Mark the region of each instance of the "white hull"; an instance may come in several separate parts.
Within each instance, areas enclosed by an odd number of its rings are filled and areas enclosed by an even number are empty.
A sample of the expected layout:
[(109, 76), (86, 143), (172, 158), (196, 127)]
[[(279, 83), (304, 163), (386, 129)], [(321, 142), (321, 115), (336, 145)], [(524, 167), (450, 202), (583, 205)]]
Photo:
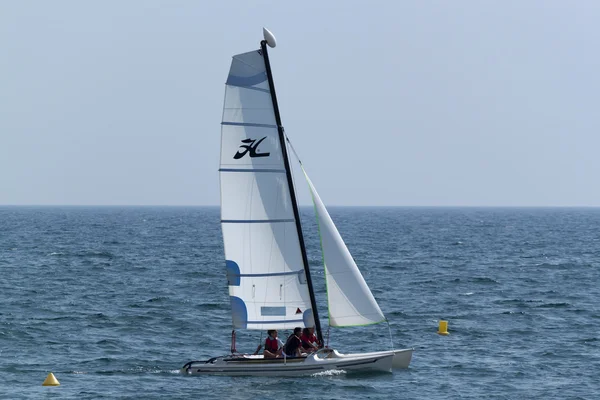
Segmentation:
[(363, 372), (391, 372), (393, 368), (408, 368), (412, 355), (413, 349), (408, 349), (367, 353), (342, 354), (335, 350), (323, 349), (304, 358), (266, 359), (261, 356), (248, 355), (239, 357), (218, 357), (205, 361), (194, 361), (186, 364), (182, 369), (182, 373), (192, 375), (201, 375), (205, 374), (235, 376), (290, 376), (309, 375), (330, 370), (342, 370), (348, 372), (358, 371)]

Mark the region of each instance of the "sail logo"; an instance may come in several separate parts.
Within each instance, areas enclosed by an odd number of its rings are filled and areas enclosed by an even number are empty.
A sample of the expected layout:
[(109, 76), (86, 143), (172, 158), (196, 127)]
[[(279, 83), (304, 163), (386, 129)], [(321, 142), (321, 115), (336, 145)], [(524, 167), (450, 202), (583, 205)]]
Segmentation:
[(243, 150), (238, 150), (238, 152), (234, 155), (233, 159), (240, 159), (248, 153), (251, 158), (258, 157), (266, 157), (270, 155), (270, 153), (259, 153), (258, 147), (262, 141), (266, 140), (266, 136), (259, 140), (253, 139), (248, 138), (240, 141), (245, 144), (238, 146)]

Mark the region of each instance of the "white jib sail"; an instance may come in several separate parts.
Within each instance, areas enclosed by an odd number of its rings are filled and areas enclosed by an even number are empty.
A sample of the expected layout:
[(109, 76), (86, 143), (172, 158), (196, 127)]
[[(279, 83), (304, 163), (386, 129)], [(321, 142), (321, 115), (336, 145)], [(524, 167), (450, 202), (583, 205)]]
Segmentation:
[(309, 177), (302, 167), (310, 188), (317, 216), (325, 269), (329, 314), (329, 326), (352, 326), (373, 324), (385, 321), (385, 317), (365, 281), (325, 207)]
[(222, 125), (220, 170), (221, 202), (221, 222), (226, 260), (226, 266), (234, 329), (289, 329), (298, 326), (314, 326), (300, 247), (280, 141), (263, 57), (259, 50), (233, 56), (232, 62), (226, 86)]

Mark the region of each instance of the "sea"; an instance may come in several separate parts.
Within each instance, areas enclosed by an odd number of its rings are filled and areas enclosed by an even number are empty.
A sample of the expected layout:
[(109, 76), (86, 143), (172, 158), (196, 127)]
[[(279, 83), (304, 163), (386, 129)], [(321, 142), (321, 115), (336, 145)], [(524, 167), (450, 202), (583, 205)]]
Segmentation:
[[(281, 378), (198, 376), (184, 376), (179, 370), (186, 362), (229, 353), (231, 341), (231, 321), (218, 207), (66, 207), (0, 206), (0, 399), (539, 399), (600, 399), (600, 208), (406, 208), (332, 207), (329, 211), (389, 323), (357, 328), (328, 328), (323, 267), (315, 218), (310, 207), (300, 209), (321, 321), (330, 346), (349, 352), (413, 347), (414, 353), (410, 368), (389, 373), (363, 374), (338, 370), (309, 376)], [(264, 331), (238, 331), (237, 349), (251, 353), (265, 337)], [(51, 371), (61, 385), (47, 388), (41, 384)], [(449, 336), (437, 335), (440, 320), (447, 321)]]

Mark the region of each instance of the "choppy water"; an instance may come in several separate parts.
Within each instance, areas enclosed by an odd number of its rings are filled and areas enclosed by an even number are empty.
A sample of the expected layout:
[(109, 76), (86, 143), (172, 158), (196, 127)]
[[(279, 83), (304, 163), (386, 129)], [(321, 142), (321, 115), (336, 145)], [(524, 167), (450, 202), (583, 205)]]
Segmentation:
[[(389, 374), (353, 375), (339, 371), (308, 378), (184, 377), (177, 372), (185, 361), (226, 353), (229, 347), (230, 323), (218, 208), (44, 207), (0, 207), (0, 397), (9, 399), (30, 398), (90, 399), (103, 398), (160, 399), (177, 398), (352, 399), (403, 398), (594, 399), (600, 397), (600, 209), (332, 208), (331, 214), (391, 324), (395, 346), (416, 348), (410, 369)], [(388, 348), (387, 326), (331, 330), (331, 342), (339, 348), (358, 351)], [(325, 304), (320, 255), (310, 208), (302, 209), (309, 253), (320, 304)], [(238, 347), (252, 351), (260, 340), (259, 332), (239, 332)], [(451, 334), (445, 338), (436, 334), (438, 320), (447, 318)], [(61, 382), (59, 387), (41, 387), (41, 383), (51, 370)]]

